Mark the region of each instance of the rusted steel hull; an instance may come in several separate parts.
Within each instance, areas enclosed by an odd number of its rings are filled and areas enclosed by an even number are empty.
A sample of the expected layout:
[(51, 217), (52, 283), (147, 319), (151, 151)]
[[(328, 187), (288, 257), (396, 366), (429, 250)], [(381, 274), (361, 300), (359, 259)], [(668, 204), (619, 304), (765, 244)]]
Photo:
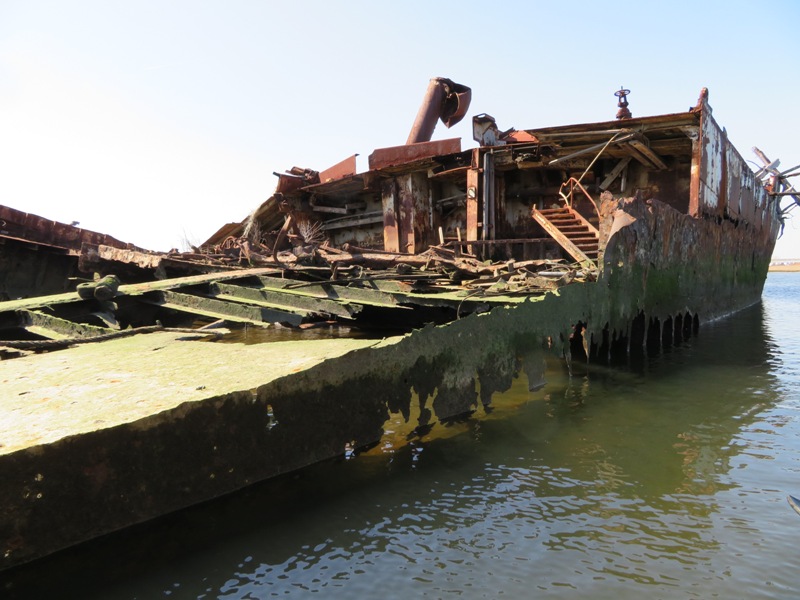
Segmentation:
[(68, 290), (71, 286), (69, 278), (81, 276), (78, 261), (83, 250), (102, 244), (110, 248), (136, 248), (110, 236), (0, 205), (0, 300), (24, 296), (51, 294)]
[(76, 226), (59, 222), (4, 206), (0, 206), (0, 237), (7, 239), (12, 239), (78, 253), (83, 244), (102, 244), (122, 248), (130, 246), (108, 235), (83, 229)]

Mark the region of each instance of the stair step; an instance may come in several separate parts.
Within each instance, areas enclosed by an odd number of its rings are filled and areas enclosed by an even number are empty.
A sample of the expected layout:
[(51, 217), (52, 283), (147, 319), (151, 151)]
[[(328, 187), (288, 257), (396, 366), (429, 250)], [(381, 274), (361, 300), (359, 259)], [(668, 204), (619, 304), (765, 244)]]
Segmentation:
[(533, 212), (538, 214), (551, 224), (547, 227), (558, 229), (562, 237), (567, 239), (584, 256), (592, 261), (596, 261), (599, 255), (599, 242), (596, 233), (580, 219), (567, 207), (556, 208), (536, 210)]

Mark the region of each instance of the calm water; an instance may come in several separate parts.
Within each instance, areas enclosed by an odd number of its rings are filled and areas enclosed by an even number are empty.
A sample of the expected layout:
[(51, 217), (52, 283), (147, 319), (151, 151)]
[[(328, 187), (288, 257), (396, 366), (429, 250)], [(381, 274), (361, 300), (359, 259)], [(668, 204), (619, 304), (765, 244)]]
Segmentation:
[(388, 435), (381, 446), (347, 460), (333, 461), (53, 557), (1, 578), (0, 593), (11, 597), (152, 598), (498, 598), (797, 598), (800, 594), (797, 552), (800, 518), (786, 503), (787, 493), (800, 494), (800, 274), (773, 274), (768, 278), (763, 305), (719, 323), (703, 325), (698, 338), (635, 366), (550, 376), (544, 389), (531, 393), (523, 375), (503, 397), (494, 396), (495, 412), (445, 428), (438, 424), (428, 437), (407, 444), (404, 437)]

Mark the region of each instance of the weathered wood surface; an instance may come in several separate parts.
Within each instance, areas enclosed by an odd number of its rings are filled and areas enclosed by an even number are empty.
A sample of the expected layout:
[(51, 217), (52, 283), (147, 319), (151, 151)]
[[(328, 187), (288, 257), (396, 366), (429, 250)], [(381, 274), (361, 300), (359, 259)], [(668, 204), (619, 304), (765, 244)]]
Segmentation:
[[(279, 274), (280, 270), (273, 267), (234, 270), (223, 273), (211, 273), (136, 284), (121, 285), (118, 290), (119, 294), (130, 295), (140, 295), (152, 291), (173, 289), (217, 281), (224, 281), (232, 279), (238, 279), (250, 276), (271, 275)], [(79, 297), (77, 292), (62, 293), (45, 297), (32, 297), (0, 302), (0, 312), (34, 309), (42, 305), (43, 301), (50, 305), (76, 301)]]

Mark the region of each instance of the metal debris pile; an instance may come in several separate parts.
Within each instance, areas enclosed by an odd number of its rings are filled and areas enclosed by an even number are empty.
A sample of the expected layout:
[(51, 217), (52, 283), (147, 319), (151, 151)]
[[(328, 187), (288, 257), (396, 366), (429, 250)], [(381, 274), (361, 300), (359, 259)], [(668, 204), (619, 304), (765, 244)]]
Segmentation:
[(314, 279), (321, 279), (326, 268), (330, 270), (329, 279), (333, 281), (349, 282), (384, 279), (412, 282), (415, 290), (425, 292), (464, 290), (473, 295), (511, 295), (544, 293), (573, 282), (596, 281), (597, 270), (559, 259), (545, 259), (518, 261), (512, 260), (501, 261), (481, 260), (476, 256), (459, 250), (460, 245), (450, 242), (430, 247), (419, 255), (403, 254), (345, 244), (340, 249), (324, 244), (307, 244), (303, 238), (290, 250), (274, 252), (264, 243), (243, 237), (237, 238), (230, 236), (221, 244), (213, 248), (206, 254), (179, 255), (185, 259), (199, 258), (204, 263), (246, 268), (276, 266), (288, 273), (313, 275)]

